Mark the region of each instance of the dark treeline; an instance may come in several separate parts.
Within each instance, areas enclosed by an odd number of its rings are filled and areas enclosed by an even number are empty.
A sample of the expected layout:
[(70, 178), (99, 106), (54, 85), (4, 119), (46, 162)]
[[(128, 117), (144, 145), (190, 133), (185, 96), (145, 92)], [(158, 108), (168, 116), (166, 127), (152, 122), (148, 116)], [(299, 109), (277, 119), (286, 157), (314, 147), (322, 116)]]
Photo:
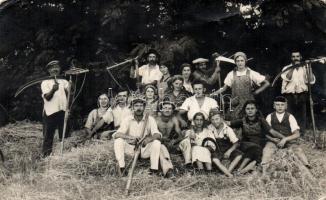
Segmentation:
[[(27, 0), (8, 0), (1, 4), (0, 13), (0, 102), (11, 118), (19, 120), (27, 118), (33, 120), (40, 120), (42, 111), (42, 101), (39, 87), (30, 88), (17, 98), (13, 97), (17, 88), (26, 82), (46, 75), (45, 64), (52, 59), (60, 59), (64, 69), (70, 68), (72, 59), (77, 60), (77, 67), (90, 68), (82, 94), (74, 108), (74, 114), (76, 118), (81, 118), (91, 110), (96, 104), (96, 99), (99, 93), (106, 92), (109, 87), (116, 88), (117, 86), (104, 69), (109, 65), (140, 54), (151, 47), (156, 48), (162, 55), (162, 61), (173, 61), (172, 73), (178, 73), (180, 64), (191, 61), (199, 56), (209, 58), (213, 52), (223, 53), (228, 52), (225, 56), (230, 56), (236, 51), (245, 51), (248, 56), (254, 58), (248, 65), (256, 70), (273, 78), (289, 60), (289, 50), (294, 47), (302, 49), (305, 58), (326, 55), (326, 4), (318, 0), (291, 1), (271, 0), (251, 2), (251, 6), (256, 8), (249, 12), (238, 12), (240, 3), (249, 4), (249, 1), (231, 0), (220, 1), (212, 0), (165, 0), (161, 1), (141, 0), (96, 0), (92, 1), (80, 0), (45, 0), (41, 1)], [(314, 95), (319, 99), (324, 97), (326, 85), (323, 65), (315, 65), (318, 83), (314, 88)], [(111, 71), (121, 84), (128, 84), (133, 88), (133, 83), (128, 77), (129, 65)], [(279, 86), (265, 91), (262, 96), (264, 100), (262, 106), (268, 110), (271, 106), (270, 98), (279, 92)], [(222, 64), (222, 79), (233, 68)], [(6, 115), (3, 110), (2, 117)]]

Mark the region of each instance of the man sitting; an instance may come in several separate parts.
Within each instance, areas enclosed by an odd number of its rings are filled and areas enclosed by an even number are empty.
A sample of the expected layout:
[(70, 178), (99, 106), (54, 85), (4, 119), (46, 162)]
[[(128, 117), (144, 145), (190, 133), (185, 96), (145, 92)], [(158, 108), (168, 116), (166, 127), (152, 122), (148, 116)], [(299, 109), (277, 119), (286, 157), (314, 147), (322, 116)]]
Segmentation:
[(263, 150), (262, 164), (263, 170), (263, 174), (266, 174), (266, 164), (271, 161), (272, 156), (277, 150), (279, 148), (289, 147), (293, 148), (294, 152), (306, 167), (311, 168), (307, 158), (302, 149), (298, 146), (298, 142), (294, 141), (300, 137), (300, 129), (294, 116), (286, 111), (287, 107), (287, 99), (282, 96), (277, 96), (274, 101), (274, 107), (275, 111), (267, 116), (266, 120), (272, 128), (279, 132), (277, 134), (273, 134), (267, 135), (267, 139), (269, 140)]
[[(168, 177), (172, 176), (172, 171), (173, 167), (170, 158), (169, 154), (165, 146), (161, 144), (160, 140), (162, 136), (157, 127), (157, 124), (154, 118), (149, 115), (146, 122), (145, 118), (144, 113), (146, 102), (143, 98), (136, 98), (132, 100), (132, 108), (134, 112), (133, 115), (127, 117), (122, 120), (120, 127), (117, 131), (113, 136), (114, 140), (114, 148), (115, 156), (118, 162), (121, 172), (123, 172), (125, 167), (125, 154), (133, 154), (135, 146), (138, 140), (139, 140), (146, 136), (141, 145), (141, 152), (140, 154), (142, 158), (150, 158), (150, 174), (158, 174), (159, 164), (160, 163), (164, 175)], [(145, 129), (143, 128), (145, 125)]]
[(156, 119), (159, 131), (162, 133), (162, 138), (161, 140), (162, 144), (166, 145), (169, 151), (176, 151), (177, 147), (177, 145), (181, 140), (182, 136), (181, 134), (181, 130), (178, 119), (174, 115), (175, 106), (173, 102), (168, 101), (164, 101), (159, 104), (161, 115), (157, 116)]
[[(187, 113), (188, 119), (190, 121), (192, 121), (194, 115), (199, 112), (203, 113), (205, 117), (205, 120), (207, 120), (209, 115), (209, 110), (218, 108), (218, 104), (217, 104), (216, 100), (213, 99), (204, 95), (206, 89), (203, 82), (199, 81), (194, 81), (193, 84), (194, 93), (195, 95), (186, 99), (180, 108), (179, 113), (179, 115), (180, 119), (181, 119), (181, 115)], [(183, 123), (185, 123), (185, 121), (184, 120), (179, 120)]]

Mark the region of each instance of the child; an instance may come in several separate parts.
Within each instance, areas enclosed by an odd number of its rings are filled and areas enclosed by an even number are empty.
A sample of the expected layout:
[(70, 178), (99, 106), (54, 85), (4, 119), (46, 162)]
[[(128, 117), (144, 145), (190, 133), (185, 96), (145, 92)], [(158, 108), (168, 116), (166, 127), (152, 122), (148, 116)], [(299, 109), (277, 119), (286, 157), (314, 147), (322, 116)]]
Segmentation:
[(191, 157), (192, 163), (196, 162), (199, 171), (203, 171), (204, 169), (204, 164), (205, 166), (207, 171), (211, 171), (212, 170), (211, 159), (211, 151), (214, 151), (215, 145), (213, 142), (209, 141), (207, 146), (205, 147), (203, 146), (203, 142), (205, 138), (209, 138), (213, 141), (215, 142), (215, 139), (213, 134), (210, 130), (205, 127), (205, 117), (203, 113), (199, 112), (198, 112), (194, 115), (193, 120), (194, 124), (193, 128), (187, 131), (185, 135), (186, 137), (180, 144), (179, 146), (185, 157), (186, 163), (187, 165), (189, 162)]
[[(218, 148), (216, 150), (216, 154), (214, 155), (213, 156), (212, 160), (223, 173), (230, 177), (234, 176), (231, 173), (240, 161), (242, 157), (242, 152), (237, 149), (239, 146), (239, 140), (233, 130), (225, 123), (219, 110), (215, 109), (211, 109), (209, 116), (211, 123), (208, 127), (208, 129), (212, 130), (215, 137)], [(228, 169), (219, 161), (224, 158), (228, 159), (232, 160)]]
[(272, 156), (278, 148), (292, 147), (295, 153), (302, 162), (306, 167), (311, 168), (307, 158), (303, 151), (298, 145), (298, 143), (294, 141), (300, 137), (300, 128), (298, 125), (296, 120), (293, 115), (287, 112), (287, 102), (286, 98), (282, 96), (279, 96), (274, 99), (274, 106), (275, 111), (267, 116), (266, 120), (270, 126), (278, 132), (267, 136), (268, 141), (264, 147), (262, 160), (263, 174), (267, 173), (266, 172), (266, 164), (270, 161)]

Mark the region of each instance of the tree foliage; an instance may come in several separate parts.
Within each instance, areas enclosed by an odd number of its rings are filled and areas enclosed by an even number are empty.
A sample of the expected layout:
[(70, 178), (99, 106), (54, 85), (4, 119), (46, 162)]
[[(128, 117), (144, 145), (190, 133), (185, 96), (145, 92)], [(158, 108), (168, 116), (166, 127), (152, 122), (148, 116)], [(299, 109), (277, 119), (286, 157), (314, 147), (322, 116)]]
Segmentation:
[[(81, 0), (45, 0), (41, 1), (29, 0), (9, 0), (1, 3), (0, 14), (0, 69), (1, 73), (0, 96), (0, 103), (6, 107), (15, 118), (20, 118), (41, 119), (42, 103), (39, 88), (30, 88), (21, 96), (17, 99), (13, 98), (14, 91), (25, 82), (45, 75), (44, 65), (51, 59), (59, 59), (63, 65), (64, 69), (68, 69), (72, 60), (76, 59), (79, 66), (90, 69), (84, 90), (77, 105), (84, 115), (95, 105), (96, 95), (101, 92), (106, 92), (108, 87), (117, 87), (116, 83), (109, 77), (103, 67), (143, 53), (149, 48), (156, 48), (162, 55), (162, 61), (171, 61), (174, 65), (171, 70), (176, 73), (181, 63), (190, 61), (198, 56), (208, 57), (214, 52), (228, 52), (228, 56), (239, 50), (246, 51), (250, 56), (255, 58), (251, 65), (255, 65), (258, 70), (273, 76), (288, 59), (286, 53), (293, 43), (299, 44), (300, 48), (309, 49), (307, 57), (325, 54), (326, 14), (325, 8), (326, 4), (323, 0), (284, 1), (278, 0), (262, 0), (258, 1), (238, 0), (183, 0), (162, 0), (158, 1), (150, 0), (95, 0), (91, 1)], [(128, 65), (113, 72), (120, 83), (128, 80)]]

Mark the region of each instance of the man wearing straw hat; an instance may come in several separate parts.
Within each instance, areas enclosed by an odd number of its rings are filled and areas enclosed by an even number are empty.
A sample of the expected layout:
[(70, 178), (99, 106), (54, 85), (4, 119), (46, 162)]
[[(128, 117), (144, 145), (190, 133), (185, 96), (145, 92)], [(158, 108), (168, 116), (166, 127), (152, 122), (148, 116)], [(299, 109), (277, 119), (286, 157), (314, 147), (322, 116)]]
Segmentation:
[[(162, 136), (158, 129), (156, 121), (152, 116), (148, 116), (147, 124), (144, 112), (146, 104), (146, 100), (141, 97), (135, 97), (131, 103), (134, 114), (123, 119), (117, 132), (113, 135), (114, 141), (114, 148), (115, 156), (118, 162), (120, 168), (120, 172), (125, 172), (125, 154), (133, 154), (136, 142), (146, 136), (142, 143), (141, 150), (141, 158), (150, 158), (150, 167), (149, 174), (158, 174), (159, 165), (160, 163), (164, 176), (170, 176), (173, 168), (168, 151), (164, 145), (162, 145), (160, 140)], [(145, 123), (144, 133), (142, 133), (142, 130)]]
[(44, 80), (41, 84), (42, 96), (44, 103), (43, 115), (44, 119), (44, 123), (43, 128), (45, 129), (44, 134), (43, 146), (42, 151), (43, 156), (47, 156), (51, 154), (53, 142), (55, 131), (58, 127), (59, 133), (59, 138), (62, 139), (63, 128), (65, 111), (67, 107), (67, 92), (69, 84), (68, 80), (60, 79), (55, 78), (60, 74), (61, 69), (60, 66), (59, 61), (55, 60), (50, 62), (45, 66), (50, 76), (54, 76), (54, 79)]

